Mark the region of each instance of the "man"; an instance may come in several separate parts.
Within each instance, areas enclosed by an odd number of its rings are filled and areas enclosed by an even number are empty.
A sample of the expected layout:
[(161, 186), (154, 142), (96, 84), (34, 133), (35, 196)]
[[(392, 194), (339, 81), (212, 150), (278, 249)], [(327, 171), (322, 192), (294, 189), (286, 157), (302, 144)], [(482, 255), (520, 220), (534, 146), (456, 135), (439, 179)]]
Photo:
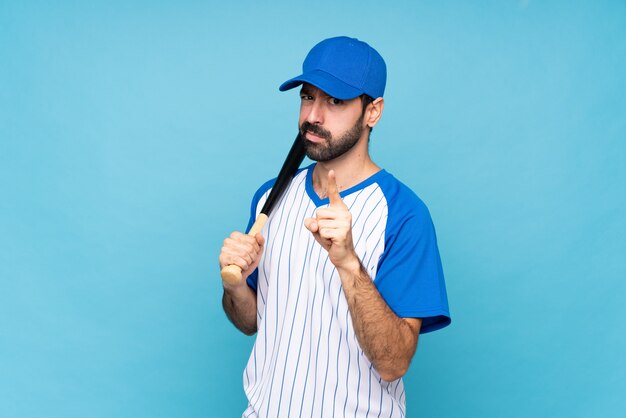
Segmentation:
[[(415, 194), (371, 160), (368, 150), (369, 134), (383, 114), (386, 66), (382, 57), (366, 43), (346, 37), (323, 40), (308, 53), (303, 65), (303, 74), (280, 85), (281, 92), (301, 85), (299, 126), (308, 157), (317, 162), (297, 173), (261, 233), (251, 236), (236, 232), (225, 240), (220, 256), (221, 267), (232, 264), (241, 267), (244, 280), (234, 285), (224, 283), (223, 305), (227, 315), (237, 328), (249, 335), (259, 333), (244, 374), (244, 385), (249, 404), (243, 417), (370, 417), (401, 417), (406, 415), (402, 377), (406, 372), (416, 349), (419, 334), (442, 328), (450, 323), (444, 280), (434, 230), (428, 210)], [(250, 227), (274, 184), (270, 181), (262, 186), (253, 197)]]

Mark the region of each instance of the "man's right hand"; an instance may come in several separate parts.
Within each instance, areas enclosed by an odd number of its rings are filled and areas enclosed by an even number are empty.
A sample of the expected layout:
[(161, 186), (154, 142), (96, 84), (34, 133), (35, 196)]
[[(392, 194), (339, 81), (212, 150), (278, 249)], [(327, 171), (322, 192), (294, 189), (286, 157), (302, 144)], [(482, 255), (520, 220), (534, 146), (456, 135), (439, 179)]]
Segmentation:
[(245, 283), (248, 276), (255, 270), (258, 265), (263, 252), (264, 240), (263, 236), (259, 232), (254, 236), (247, 235), (240, 232), (233, 232), (230, 236), (224, 240), (219, 259), (221, 269), (228, 265), (236, 265), (240, 267), (242, 271), (242, 281), (238, 284), (234, 285), (223, 282), (224, 287), (230, 289), (238, 287)]

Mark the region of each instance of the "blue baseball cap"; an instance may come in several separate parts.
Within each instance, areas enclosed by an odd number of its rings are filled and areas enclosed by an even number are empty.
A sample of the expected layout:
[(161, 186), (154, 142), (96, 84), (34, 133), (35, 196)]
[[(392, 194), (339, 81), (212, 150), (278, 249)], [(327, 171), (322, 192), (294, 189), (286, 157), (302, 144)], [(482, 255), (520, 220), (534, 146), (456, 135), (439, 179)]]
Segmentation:
[(338, 99), (347, 100), (366, 94), (375, 99), (383, 96), (386, 82), (386, 65), (381, 55), (374, 49), (366, 43), (357, 39), (343, 36), (326, 39), (314, 46), (304, 60), (302, 74), (285, 82), (279, 87), (279, 91), (285, 91), (306, 83), (316, 86), (327, 94)]

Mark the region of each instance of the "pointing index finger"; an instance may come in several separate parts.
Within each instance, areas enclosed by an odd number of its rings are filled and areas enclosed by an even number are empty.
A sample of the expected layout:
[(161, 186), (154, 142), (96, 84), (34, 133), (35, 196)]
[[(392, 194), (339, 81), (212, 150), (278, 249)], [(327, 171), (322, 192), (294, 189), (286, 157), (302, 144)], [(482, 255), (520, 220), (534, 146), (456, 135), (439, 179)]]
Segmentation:
[(343, 201), (339, 193), (334, 170), (330, 170), (328, 173), (327, 190), (330, 206), (343, 205)]

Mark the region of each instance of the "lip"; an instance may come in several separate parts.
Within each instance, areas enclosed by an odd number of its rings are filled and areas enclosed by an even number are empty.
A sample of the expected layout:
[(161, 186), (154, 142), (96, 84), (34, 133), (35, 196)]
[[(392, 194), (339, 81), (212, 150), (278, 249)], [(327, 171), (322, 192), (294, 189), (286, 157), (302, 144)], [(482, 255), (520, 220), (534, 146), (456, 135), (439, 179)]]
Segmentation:
[(325, 138), (319, 136), (309, 131), (306, 131), (305, 135), (306, 139), (307, 139), (312, 142), (319, 143), (325, 142)]

